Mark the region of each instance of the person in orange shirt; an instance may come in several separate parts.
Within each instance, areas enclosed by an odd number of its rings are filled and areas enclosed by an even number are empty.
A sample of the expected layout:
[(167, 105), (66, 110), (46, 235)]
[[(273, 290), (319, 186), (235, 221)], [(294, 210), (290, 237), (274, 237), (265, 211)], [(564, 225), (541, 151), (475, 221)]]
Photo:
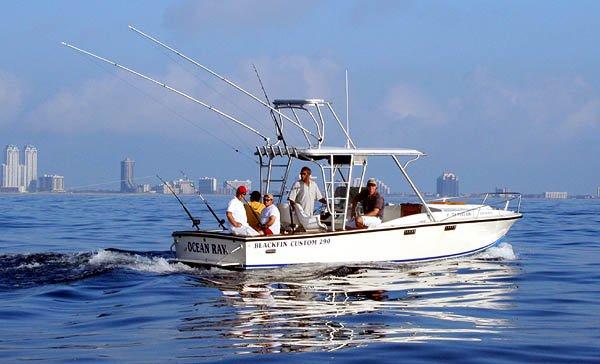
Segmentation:
[(250, 202), (244, 205), (248, 222), (251, 227), (257, 231), (261, 231), (260, 221), (261, 211), (265, 208), (264, 204), (260, 202), (261, 198), (261, 195), (259, 191), (253, 191), (250, 195)]

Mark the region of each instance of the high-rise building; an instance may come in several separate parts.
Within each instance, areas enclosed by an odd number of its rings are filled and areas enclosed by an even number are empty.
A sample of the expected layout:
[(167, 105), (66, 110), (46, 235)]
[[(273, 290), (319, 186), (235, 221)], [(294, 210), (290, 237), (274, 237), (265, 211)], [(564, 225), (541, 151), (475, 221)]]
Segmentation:
[(459, 195), (459, 182), (457, 177), (454, 173), (450, 172), (445, 172), (437, 178), (437, 195), (441, 197), (453, 197)]
[(192, 181), (188, 179), (179, 179), (174, 183), (177, 188), (179, 192), (179, 194), (195, 194), (196, 192), (194, 185)]
[(147, 193), (151, 191), (151, 187), (150, 184), (141, 184), (136, 187), (136, 192), (139, 193)]
[(36, 190), (37, 176), (37, 155), (38, 153), (37, 148), (31, 145), (27, 145), (24, 150), (24, 164), (25, 168), (24, 177), (24, 181), (23, 185), (28, 191), (33, 192)]
[(548, 199), (567, 199), (568, 197), (568, 193), (566, 192), (545, 192), (545, 198)]
[(600, 198), (600, 185), (597, 189), (597, 197)]
[(252, 190), (251, 186), (252, 182), (249, 180), (225, 180), (223, 184), (223, 193), (229, 195), (234, 194), (236, 189), (242, 185), (246, 187), (249, 191)]
[(217, 179), (215, 178), (207, 177), (203, 177), (198, 180), (198, 192), (202, 194), (213, 194), (217, 193)]
[(172, 188), (175, 193), (178, 193), (177, 189), (172, 182), (168, 182), (164, 183), (161, 183), (161, 184), (154, 187), (154, 190), (157, 192), (155, 193), (166, 194), (172, 194), (171, 190)]
[(64, 187), (64, 177), (57, 175), (50, 175), (46, 174), (38, 179), (38, 190), (42, 192), (65, 192)]
[(128, 157), (125, 160), (121, 161), (121, 181), (120, 192), (124, 193), (128, 193), (135, 192), (137, 188), (134, 182), (134, 169), (135, 161)]
[(22, 172), (19, 167), (19, 149), (14, 145), (7, 145), (5, 149), (5, 162), (2, 166), (2, 187), (6, 187), (17, 188), (20, 186), (20, 176)]

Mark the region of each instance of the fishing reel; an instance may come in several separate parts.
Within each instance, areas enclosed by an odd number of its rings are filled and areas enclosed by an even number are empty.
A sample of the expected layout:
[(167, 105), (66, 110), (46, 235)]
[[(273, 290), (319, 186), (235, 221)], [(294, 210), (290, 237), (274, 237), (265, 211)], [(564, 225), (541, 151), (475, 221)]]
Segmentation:
[(199, 227), (201, 223), (201, 220), (197, 218), (193, 218), (192, 221), (192, 227), (197, 228), (195, 229), (199, 230)]

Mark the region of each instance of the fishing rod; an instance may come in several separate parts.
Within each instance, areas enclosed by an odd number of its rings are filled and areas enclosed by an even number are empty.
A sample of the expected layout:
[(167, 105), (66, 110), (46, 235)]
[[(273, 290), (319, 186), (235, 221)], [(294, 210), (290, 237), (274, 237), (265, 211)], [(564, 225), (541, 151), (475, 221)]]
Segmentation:
[(249, 130), (259, 136), (268, 144), (270, 144), (269, 138), (254, 128), (216, 108), (201, 101), (162, 82), (156, 80), (150, 77), (140, 73), (134, 70), (119, 64), (113, 61), (97, 55), (62, 41), (61, 44), (72, 49), (112, 65), (135, 75), (141, 78), (163, 87), (200, 105), (224, 117)]
[(207, 72), (223, 81), (261, 104), (272, 112), (277, 113), (279, 116), (284, 118), (299, 128), (304, 132), (309, 134), (317, 140), (320, 140), (320, 138), (294, 120), (262, 100), (226, 78), (175, 49), (169, 46), (155, 38), (130, 25), (129, 29), (174, 53)]
[(223, 219), (219, 219), (219, 218), (212, 208), (200, 192), (197, 192), (199, 196), (206, 205), (209, 210), (223, 230), (227, 230), (227, 229), (224, 224), (225, 222), (225, 220)]
[(200, 219), (195, 219), (192, 215), (191, 213), (175, 192), (168, 183), (163, 180), (159, 175), (156, 175), (156, 176), (170, 191), (178, 201), (192, 222), (192, 226), (196, 228), (197, 231), (201, 230), (199, 229)]
[[(270, 111), (270, 115), (274, 122), (277, 130), (277, 136), (279, 141), (280, 139), (283, 143), (285, 148), (287, 149), (287, 144), (283, 136), (283, 133), (282, 128), (277, 119), (273, 110), (268, 110)], [(256, 67), (253, 63), (252, 66), (255, 72), (257, 77), (263, 93), (267, 103), (269, 104), (271, 103), (268, 96), (263, 84), (262, 80)]]

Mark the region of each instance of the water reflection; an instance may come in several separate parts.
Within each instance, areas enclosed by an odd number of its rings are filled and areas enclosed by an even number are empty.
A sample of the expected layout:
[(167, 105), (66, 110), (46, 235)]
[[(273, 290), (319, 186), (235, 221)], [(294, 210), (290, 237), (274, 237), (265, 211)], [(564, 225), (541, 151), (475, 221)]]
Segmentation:
[[(471, 259), (416, 265), (382, 265), (333, 268), (320, 265), (280, 270), (245, 272), (206, 271), (192, 277), (192, 284), (217, 288), (223, 293), (222, 303), (236, 311), (219, 315), (207, 315), (196, 310), (185, 318), (180, 327), (184, 340), (205, 335), (209, 332), (222, 338), (233, 339), (240, 353), (250, 352), (329, 351), (381, 342), (424, 342), (432, 340), (481, 340), (486, 337), (496, 336), (512, 324), (501, 312), (509, 308), (512, 293), (516, 288), (515, 280), (518, 270), (514, 263), (472, 258)], [(202, 310), (216, 310), (199, 301)]]

